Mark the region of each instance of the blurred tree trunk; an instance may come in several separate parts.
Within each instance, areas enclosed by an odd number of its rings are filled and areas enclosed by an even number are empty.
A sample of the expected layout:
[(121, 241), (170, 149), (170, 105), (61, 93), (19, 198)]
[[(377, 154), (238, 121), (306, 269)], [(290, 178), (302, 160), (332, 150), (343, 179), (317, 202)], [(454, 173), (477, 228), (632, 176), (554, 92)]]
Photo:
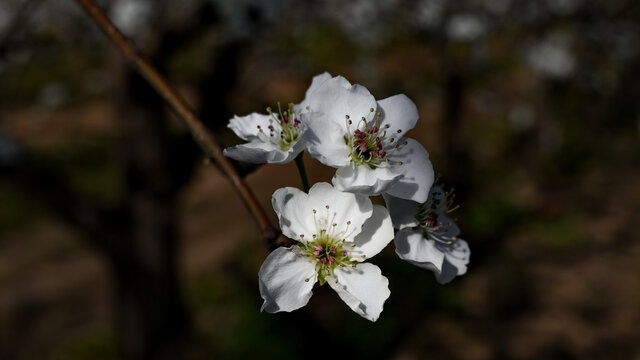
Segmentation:
[(175, 227), (175, 200), (177, 188), (171, 170), (169, 137), (163, 115), (163, 103), (154, 90), (117, 54), (113, 71), (119, 82), (114, 86), (123, 134), (121, 153), (125, 176), (124, 209), (126, 221), (123, 237), (111, 257), (115, 283), (116, 311), (119, 341), (124, 357), (128, 359), (182, 359), (189, 336), (188, 315), (185, 307), (180, 298), (177, 271), (177, 243)]

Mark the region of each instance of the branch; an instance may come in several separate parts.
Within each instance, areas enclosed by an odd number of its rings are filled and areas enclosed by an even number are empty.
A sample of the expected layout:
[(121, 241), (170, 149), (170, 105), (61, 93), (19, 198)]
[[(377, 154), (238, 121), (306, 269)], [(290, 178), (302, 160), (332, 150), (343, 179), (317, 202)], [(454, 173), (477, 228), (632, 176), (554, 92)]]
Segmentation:
[(133, 42), (123, 35), (93, 0), (76, 0), (85, 10), (101, 29), (115, 44), (133, 64), (142, 75), (170, 106), (184, 122), (192, 134), (195, 140), (207, 157), (215, 162), (229, 179), (258, 224), (261, 230), (263, 238), (270, 247), (279, 242), (278, 238), (279, 232), (271, 223), (264, 210), (260, 205), (255, 196), (231, 162), (224, 156), (218, 141), (215, 137), (198, 118), (166, 80), (142, 55)]

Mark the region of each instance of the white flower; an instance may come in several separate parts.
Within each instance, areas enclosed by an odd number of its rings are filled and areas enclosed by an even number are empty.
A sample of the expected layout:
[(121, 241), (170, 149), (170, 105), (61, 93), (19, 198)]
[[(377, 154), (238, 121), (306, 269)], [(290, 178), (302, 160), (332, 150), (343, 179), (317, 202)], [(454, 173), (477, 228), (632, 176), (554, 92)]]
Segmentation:
[(273, 194), (272, 201), (284, 235), (299, 242), (292, 247), (275, 249), (265, 260), (259, 271), (260, 292), (264, 302), (261, 310), (272, 313), (282, 311), (290, 312), (306, 305), (312, 294), (312, 289), (317, 280), (322, 285), (327, 283), (352, 310), (367, 319), (373, 321), (377, 320), (390, 293), (387, 278), (382, 275), (378, 266), (362, 262), (378, 253), (393, 239), (393, 228), (388, 211), (380, 205), (373, 205), (367, 196), (338, 191), (328, 183), (316, 183), (307, 194), (295, 188), (288, 187), (279, 189)]
[(365, 87), (358, 85), (351, 85), (345, 78), (338, 76), (325, 81), (310, 93), (308, 104), (311, 111), (305, 136), (308, 152), (324, 164), (338, 169), (332, 181), (338, 189), (349, 192), (378, 195), (385, 192), (396, 197), (422, 202), (426, 201), (429, 189), (433, 183), (434, 175), (428, 152), (415, 140), (404, 137), (405, 133), (414, 127), (419, 117), (416, 106), (405, 94), (395, 95), (377, 102)]
[(448, 214), (456, 208), (451, 208), (453, 200), (453, 191), (444, 192), (440, 186), (434, 186), (429, 193), (429, 199), (424, 203), (418, 203), (401, 199), (386, 195), (384, 197), (391, 216), (394, 227), (401, 229), (396, 235), (394, 240), (397, 254), (403, 259), (417, 266), (433, 271), (438, 282), (442, 284), (448, 283), (456, 277), (465, 274), (470, 257), (470, 250), (467, 242), (457, 237), (461, 231)]
[[(237, 160), (252, 163), (273, 163), (282, 164), (292, 161), (305, 147), (302, 137), (306, 129), (305, 123), (309, 115), (305, 110), (308, 101), (306, 97), (299, 105), (289, 104), (288, 108), (283, 111), (278, 103), (278, 113), (273, 112), (268, 108), (268, 114), (253, 113), (246, 116), (234, 116), (227, 125), (240, 138), (249, 142), (224, 149), (224, 155)], [(307, 91), (307, 96), (322, 83), (331, 77), (327, 72), (314, 77), (311, 85)]]

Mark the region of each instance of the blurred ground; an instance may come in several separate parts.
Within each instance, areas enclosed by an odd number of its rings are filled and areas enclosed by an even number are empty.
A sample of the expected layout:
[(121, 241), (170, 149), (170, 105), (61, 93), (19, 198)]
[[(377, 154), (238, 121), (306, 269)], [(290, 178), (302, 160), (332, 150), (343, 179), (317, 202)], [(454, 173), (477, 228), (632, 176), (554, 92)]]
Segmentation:
[[(348, 346), (367, 358), (430, 359), (640, 359), (637, 325), (640, 319), (640, 245), (634, 227), (640, 220), (639, 83), (637, 57), (625, 58), (625, 46), (637, 52), (637, 41), (601, 49), (585, 40), (582, 23), (604, 25), (636, 19), (637, 12), (623, 11), (596, 17), (592, 3), (564, 1), (565, 7), (550, 6), (546, 20), (503, 20), (489, 9), (475, 22), (458, 25), (470, 11), (449, 10), (440, 27), (449, 38), (423, 30), (411, 32), (397, 24), (381, 30), (373, 41), (367, 37), (349, 38), (323, 22), (289, 32), (279, 27), (256, 44), (247, 45), (238, 57), (236, 82), (224, 99), (232, 113), (245, 114), (279, 102), (300, 101), (312, 75), (325, 70), (368, 87), (377, 99), (403, 92), (416, 102), (422, 119), (409, 134), (426, 146), (443, 181), (456, 187), (461, 208), (456, 215), (472, 253), (468, 273), (445, 286), (438, 285), (431, 274), (397, 260), (391, 247), (372, 260), (390, 280), (391, 296), (379, 321), (373, 324), (356, 316), (329, 290), (316, 287), (310, 305), (294, 314), (261, 314), (256, 272), (267, 253), (255, 226), (228, 183), (213, 166), (200, 163), (178, 196), (179, 277), (195, 330), (192, 358), (298, 358), (326, 342), (335, 351)], [(104, 257), (84, 243), (83, 235), (15, 184), (0, 176), (0, 359), (117, 359), (113, 323), (112, 278)], [(29, 153), (64, 171), (71, 187), (106, 204), (116, 201), (121, 185), (118, 140), (122, 133), (108, 88), (110, 71), (103, 39), (77, 46), (48, 35), (30, 53), (22, 46), (0, 64), (0, 128)], [(170, 61), (167, 72), (195, 106), (211, 101), (193, 81), (209, 63), (199, 59), (219, 45), (216, 34), (200, 37)], [(271, 195), (280, 186), (300, 186), (294, 164), (261, 167), (246, 178), (269, 212)], [(333, 171), (306, 157), (311, 181), (329, 181)], [(473, 35), (473, 27), (484, 26), (484, 34)], [(226, 144), (237, 141), (223, 131)], [(184, 131), (174, 123), (173, 132)]]

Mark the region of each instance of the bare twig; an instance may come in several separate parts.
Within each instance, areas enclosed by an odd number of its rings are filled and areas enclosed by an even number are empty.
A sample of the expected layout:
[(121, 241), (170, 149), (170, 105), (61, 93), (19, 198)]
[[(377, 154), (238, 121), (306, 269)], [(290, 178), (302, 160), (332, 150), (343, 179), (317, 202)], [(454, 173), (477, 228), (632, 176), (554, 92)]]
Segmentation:
[(149, 82), (185, 123), (191, 132), (194, 138), (208, 158), (216, 162), (231, 182), (260, 227), (263, 238), (270, 247), (279, 242), (278, 238), (279, 232), (271, 223), (268, 217), (251, 190), (229, 160), (224, 156), (218, 141), (213, 134), (209, 131), (166, 80), (142, 55), (133, 42), (123, 35), (93, 0), (76, 0), (85, 10), (102, 30), (117, 46), (133, 64), (136, 68)]

